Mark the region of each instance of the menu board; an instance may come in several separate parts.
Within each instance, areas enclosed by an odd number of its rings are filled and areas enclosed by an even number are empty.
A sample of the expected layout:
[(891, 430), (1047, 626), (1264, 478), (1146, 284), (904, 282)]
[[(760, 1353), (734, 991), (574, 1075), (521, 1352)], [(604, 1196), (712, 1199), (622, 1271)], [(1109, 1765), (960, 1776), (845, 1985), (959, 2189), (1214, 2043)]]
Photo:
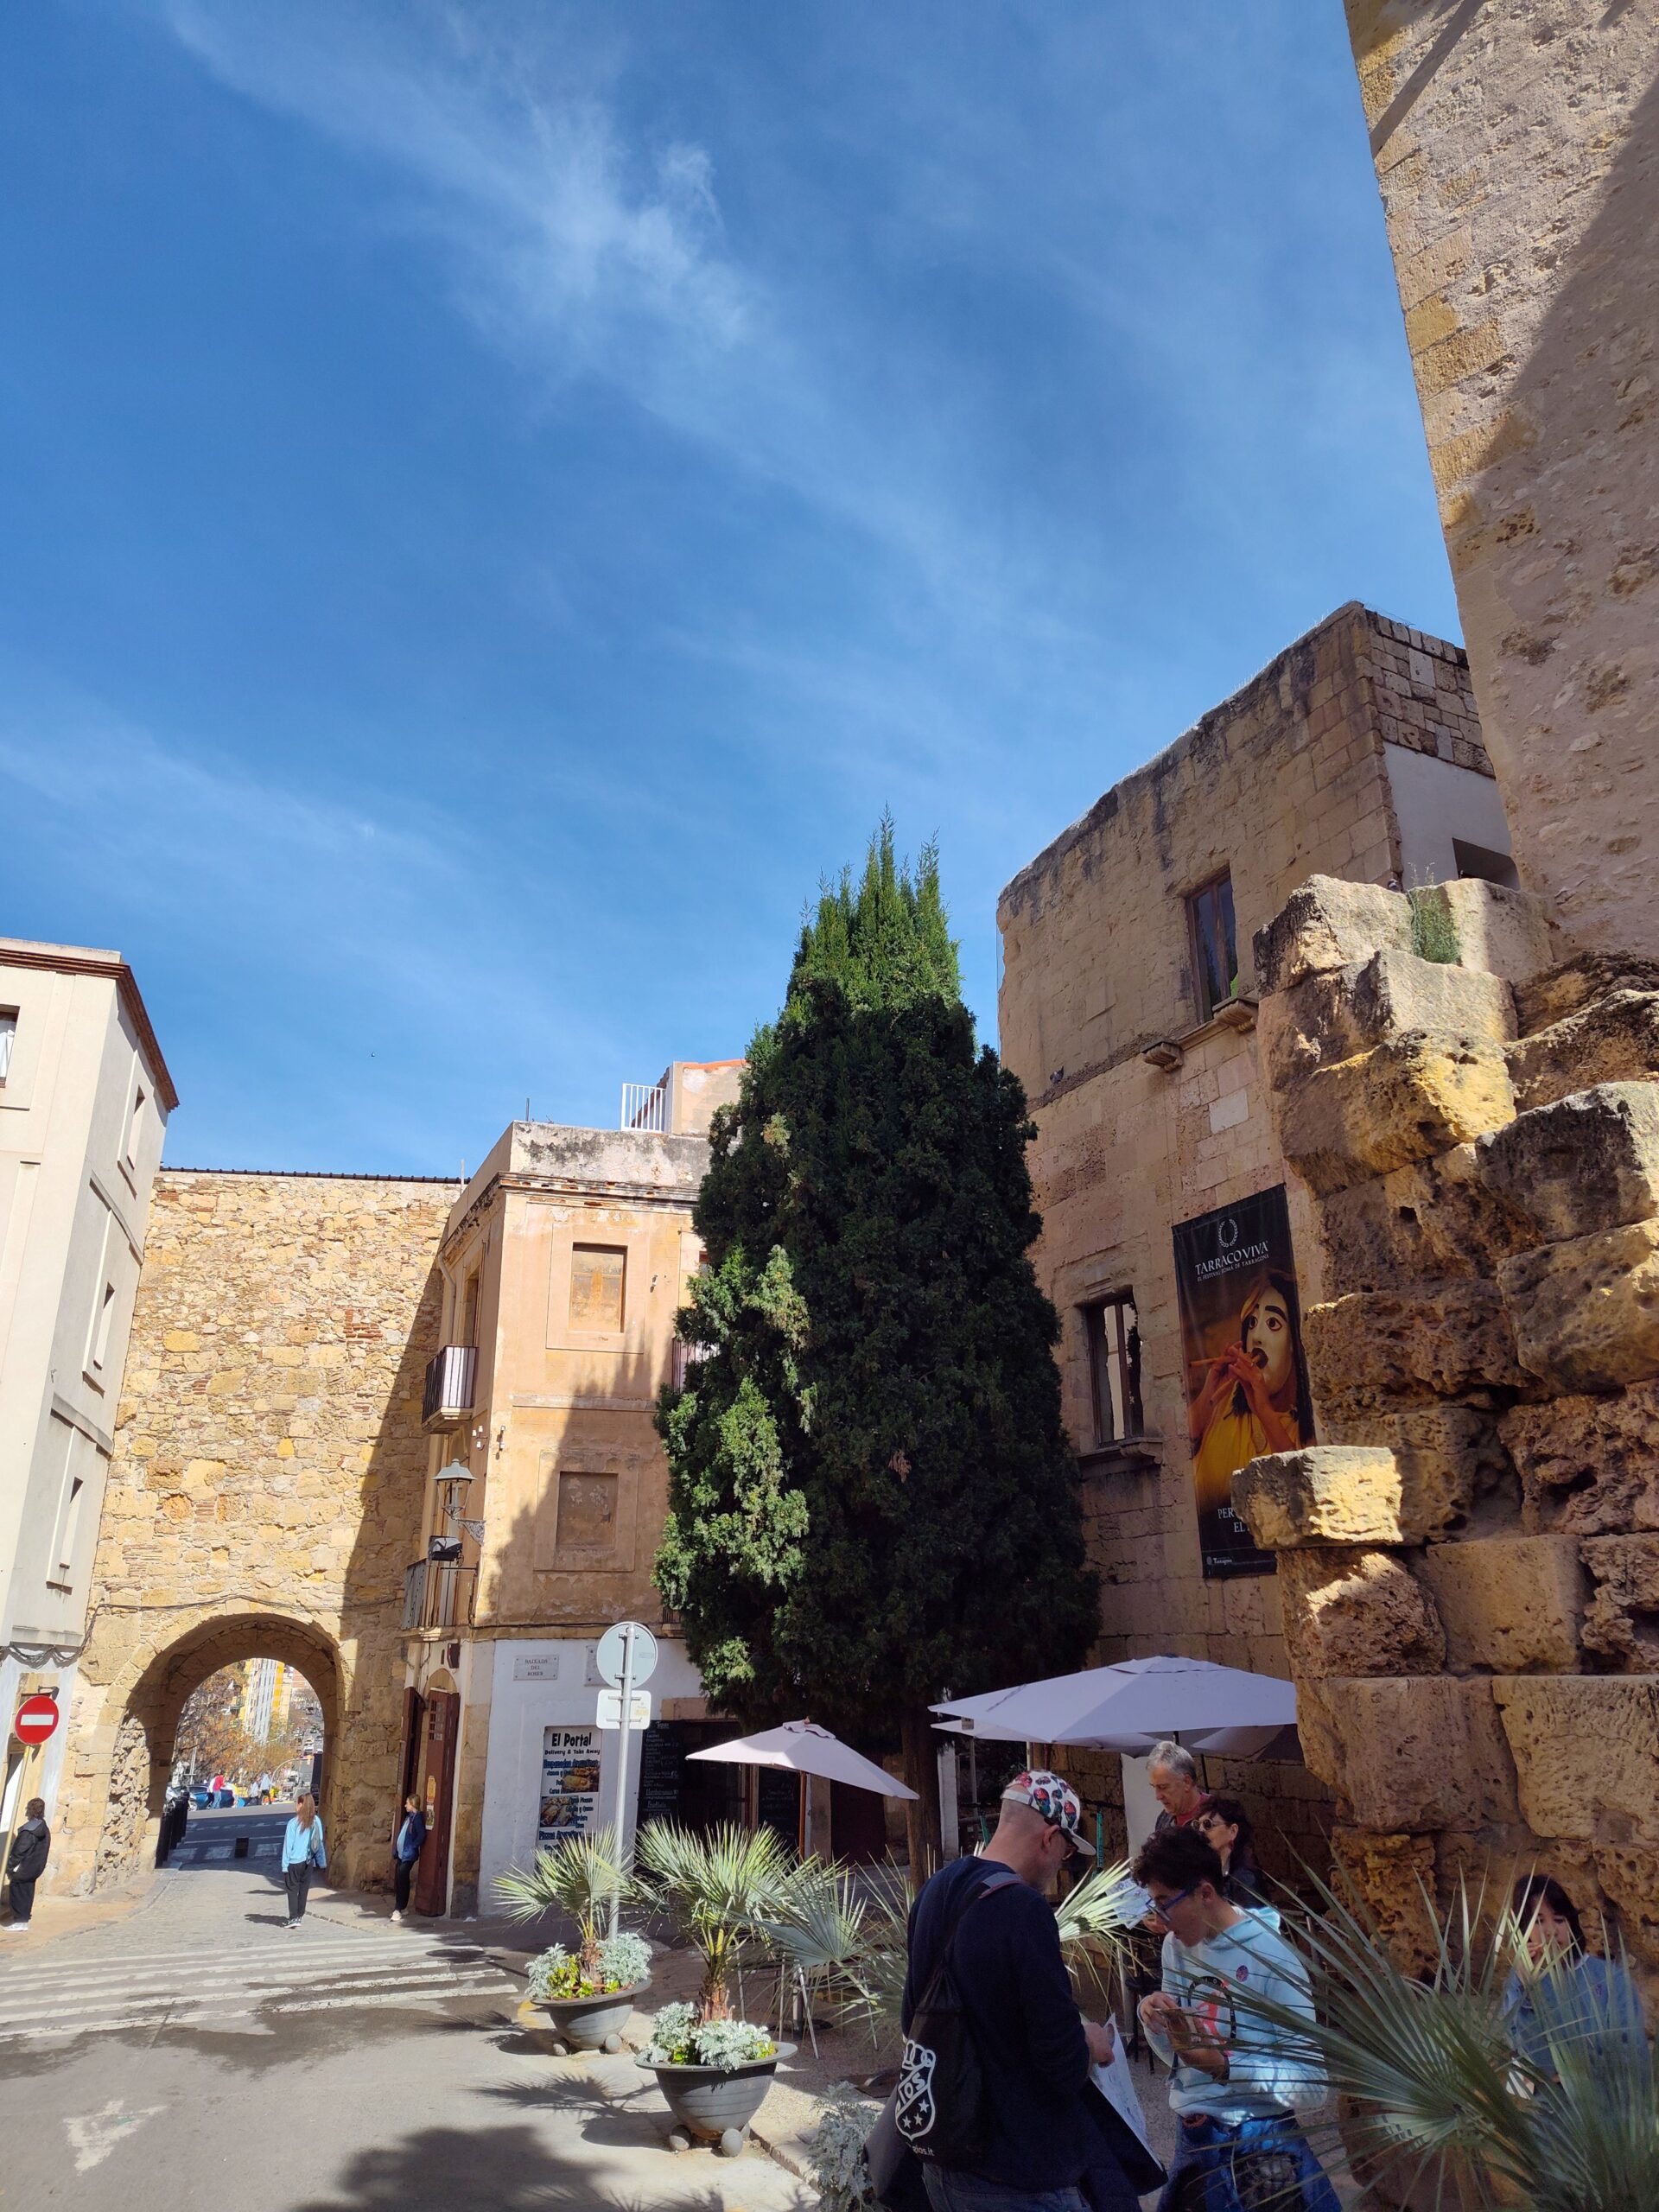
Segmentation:
[(685, 1745), (682, 1724), (653, 1722), (645, 1730), (641, 1754), (637, 1820), (641, 1827), (654, 1820), (681, 1821), (683, 1815)]
[(600, 1787), (600, 1734), (597, 1727), (551, 1726), (544, 1728), (537, 1841), (538, 1847), (551, 1847), (565, 1838), (587, 1833), (595, 1825)]
[(793, 1847), (798, 1842), (800, 1821), (801, 1777), (794, 1770), (762, 1767), (756, 1770), (758, 1784), (758, 1812), (760, 1825), (773, 1828)]

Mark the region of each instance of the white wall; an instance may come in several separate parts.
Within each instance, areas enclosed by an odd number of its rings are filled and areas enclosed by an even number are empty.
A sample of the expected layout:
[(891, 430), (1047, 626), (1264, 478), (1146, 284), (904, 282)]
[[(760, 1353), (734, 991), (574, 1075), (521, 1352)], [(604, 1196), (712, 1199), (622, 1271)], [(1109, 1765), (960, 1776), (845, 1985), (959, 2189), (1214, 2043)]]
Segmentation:
[(1488, 777), (1402, 746), (1385, 744), (1383, 751), (1400, 831), (1405, 886), (1409, 888), (1423, 883), (1454, 880), (1460, 874), (1452, 840), (1459, 839), (1507, 855), (1511, 850), (1510, 833), (1496, 782)]
[[(592, 1725), (601, 1681), (593, 1662), (594, 1640), (504, 1639), (495, 1642), (480, 1847), (480, 1910), (489, 1913), (494, 1879), (512, 1865), (529, 1865), (536, 1847), (544, 1728)], [(661, 1714), (664, 1700), (702, 1698), (702, 1681), (681, 1643), (658, 1639), (658, 1665), (646, 1687), (652, 1699), (653, 1718)], [(600, 1825), (613, 1819), (618, 1735), (607, 1732), (601, 1736)], [(635, 1816), (641, 1734), (631, 1734), (625, 1841), (632, 1839)], [(557, 1669), (551, 1679), (527, 1679), (536, 1669)]]

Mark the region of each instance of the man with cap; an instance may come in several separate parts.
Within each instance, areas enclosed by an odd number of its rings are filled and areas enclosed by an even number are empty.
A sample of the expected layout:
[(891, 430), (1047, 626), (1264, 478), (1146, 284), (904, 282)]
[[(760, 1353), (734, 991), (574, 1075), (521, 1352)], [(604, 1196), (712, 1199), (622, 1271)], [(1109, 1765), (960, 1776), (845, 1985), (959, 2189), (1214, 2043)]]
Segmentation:
[(973, 2171), (925, 2162), (922, 2171), (933, 2212), (1084, 2212), (1084, 2206), (1120, 2203), (1132, 2212), (1137, 2201), (1085, 2106), (1090, 2065), (1112, 2058), (1115, 2030), (1084, 2019), (1075, 2000), (1059, 1943), (1057, 1919), (1043, 1896), (1069, 1854), (1093, 1855), (1080, 1830), (1081, 1804), (1075, 1792), (1058, 1774), (1037, 1769), (1020, 1773), (1002, 1793), (998, 1827), (982, 1855), (950, 1862), (927, 1883), (912, 1910), (902, 2020), (906, 2033), (940, 1962), (942, 1945), (966, 1897), (1004, 1868), (1019, 1879), (988, 1890), (961, 1911), (953, 1954), (954, 1975), (982, 2069), (987, 2122), (984, 2147)]

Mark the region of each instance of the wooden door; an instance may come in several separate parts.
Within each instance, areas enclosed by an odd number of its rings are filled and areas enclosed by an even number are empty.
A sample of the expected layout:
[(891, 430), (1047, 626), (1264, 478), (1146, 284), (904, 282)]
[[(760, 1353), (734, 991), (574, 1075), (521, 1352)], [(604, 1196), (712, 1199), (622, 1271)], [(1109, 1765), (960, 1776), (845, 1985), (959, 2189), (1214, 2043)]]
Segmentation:
[(429, 1830), (417, 1867), (414, 1904), (424, 1914), (441, 1916), (447, 1910), (454, 1777), (461, 1709), (459, 1694), (435, 1691), (428, 1695), (421, 1755), (419, 1793)]

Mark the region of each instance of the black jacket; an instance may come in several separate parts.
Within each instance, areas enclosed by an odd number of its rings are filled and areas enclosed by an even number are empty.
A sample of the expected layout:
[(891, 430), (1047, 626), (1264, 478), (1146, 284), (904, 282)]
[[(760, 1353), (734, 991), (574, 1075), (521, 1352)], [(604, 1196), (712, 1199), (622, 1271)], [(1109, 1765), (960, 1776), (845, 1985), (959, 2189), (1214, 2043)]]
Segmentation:
[[(1074, 2186), (1090, 2168), (1116, 2165), (1084, 2101), (1090, 2067), (1081, 2018), (1063, 1959), (1055, 1915), (1038, 1892), (1021, 1882), (978, 1899), (967, 1909), (955, 1942), (955, 1974), (983, 2069), (989, 2126), (986, 2151), (975, 2170), (988, 2178), (1037, 2193)], [(938, 1964), (940, 1943), (957, 1906), (963, 1884), (976, 1883), (989, 1871), (986, 1860), (969, 1857), (945, 1866), (926, 1885), (912, 1910), (902, 2020), (906, 2031)]]
[(50, 1830), (43, 1818), (34, 1818), (27, 1821), (15, 1834), (7, 1861), (8, 1877), (25, 1881), (36, 1880), (43, 1872), (48, 1862), (51, 1840)]

